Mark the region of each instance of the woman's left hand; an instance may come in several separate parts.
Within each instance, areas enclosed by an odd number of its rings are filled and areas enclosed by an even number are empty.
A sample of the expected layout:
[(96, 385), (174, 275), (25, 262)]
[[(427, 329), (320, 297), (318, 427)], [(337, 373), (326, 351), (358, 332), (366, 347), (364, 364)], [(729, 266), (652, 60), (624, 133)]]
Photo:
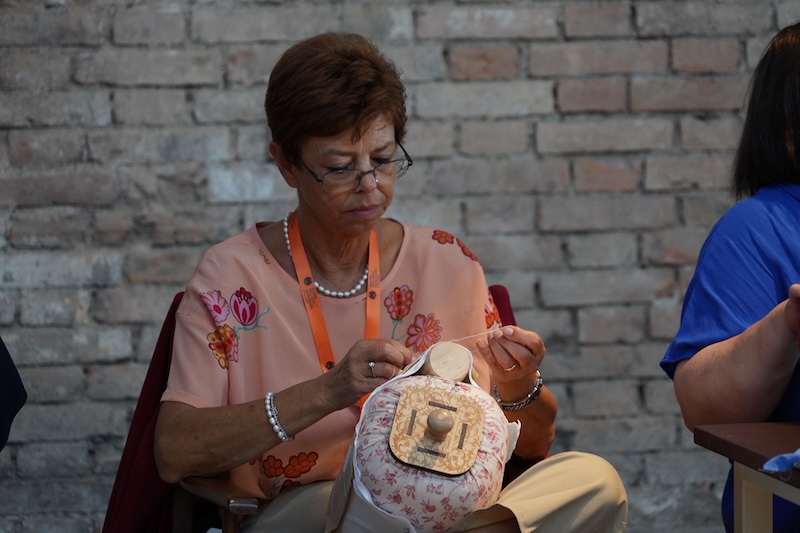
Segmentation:
[[(493, 383), (500, 397), (506, 402), (517, 402), (526, 398), (537, 384), (537, 372), (545, 355), (545, 344), (537, 333), (514, 326), (504, 326), (487, 333), (487, 337), (476, 342), (477, 348), (491, 369)], [(522, 429), (514, 453), (521, 457), (537, 460), (546, 457), (554, 440), (557, 406), (555, 397), (543, 386), (539, 398), (524, 409), (504, 411), (508, 419), (512, 421), (518, 420), (522, 421)]]
[(493, 381), (497, 384), (508, 384), (515, 382), (524, 381), (532, 386), (536, 379), (536, 373), (545, 355), (546, 350), (543, 340), (537, 333), (522, 329), (516, 326), (504, 326), (498, 329), (488, 332), (486, 340), (480, 339), (476, 344), (479, 351), (487, 362), (493, 374)]

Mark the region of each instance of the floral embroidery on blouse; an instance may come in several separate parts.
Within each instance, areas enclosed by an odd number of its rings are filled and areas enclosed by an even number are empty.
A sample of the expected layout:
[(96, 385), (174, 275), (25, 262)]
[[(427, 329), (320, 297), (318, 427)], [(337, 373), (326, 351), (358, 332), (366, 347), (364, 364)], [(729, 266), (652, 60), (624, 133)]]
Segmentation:
[(477, 257), (460, 239), (456, 239), (456, 240), (458, 244), (461, 248), (463, 253), (468, 257), (474, 261), (478, 262), (478, 258)]
[(302, 452), (290, 457), (285, 467), (282, 460), (272, 455), (267, 456), (262, 462), (263, 473), (269, 480), (270, 485), (266, 488), (260, 480), (259, 484), (268, 499), (272, 499), (280, 493), (281, 489), (287, 486), (301, 484), (294, 479), (311, 470), (319, 457), (318, 453), (313, 451), (309, 453)]
[(400, 287), (395, 287), (389, 295), (385, 298), (383, 303), (387, 310), (389, 315), (393, 322), (393, 329), (391, 338), (395, 340), (395, 332), (399, 324), (402, 323), (402, 319), (409, 313), (413, 302), (413, 291), (405, 284)]
[(432, 235), (432, 239), (440, 244), (448, 244), (457, 243), (464, 255), (477, 262), (479, 261), (476, 255), (459, 239), (450, 233), (439, 229), (434, 229)]
[(485, 312), (485, 316), (486, 326), (487, 330), (492, 329), (495, 324), (502, 325), (499, 311), (494, 301), (490, 290), (489, 293), (489, 305), (486, 305), (484, 310)]
[[(243, 287), (239, 287), (229, 298), (230, 303), (226, 301), (219, 290), (214, 290), (201, 293), (200, 297), (210, 314), (216, 325), (215, 330), (207, 335), (209, 349), (217, 360), (221, 368), (227, 369), (230, 361), (238, 362), (239, 331), (248, 331), (258, 327), (267, 328), (258, 324), (259, 319), (269, 312), (269, 307), (259, 315), (259, 307), (257, 299)], [(241, 326), (225, 323), (232, 315)]]
[(218, 361), (220, 367), (224, 369), (228, 367), (228, 360), (238, 362), (238, 337), (232, 328), (226, 324), (218, 326), (215, 331), (208, 334), (207, 338), (209, 342), (208, 346)]
[(436, 319), (433, 313), (427, 315), (417, 314), (407, 331), (408, 337), (405, 342), (406, 346), (419, 353), (423, 353), (431, 346), (441, 339), (440, 334), (442, 330), (439, 320)]
[(455, 237), (451, 233), (441, 230), (437, 229), (433, 231), (432, 239), (436, 241), (441, 244), (451, 244), (455, 241)]

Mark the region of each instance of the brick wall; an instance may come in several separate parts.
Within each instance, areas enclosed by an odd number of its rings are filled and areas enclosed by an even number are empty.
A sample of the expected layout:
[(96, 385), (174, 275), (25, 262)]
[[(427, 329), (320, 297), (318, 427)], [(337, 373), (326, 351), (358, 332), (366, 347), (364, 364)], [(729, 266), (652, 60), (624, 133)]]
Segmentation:
[(749, 77), (767, 40), (781, 27), (800, 18), (797, 0), (583, 1), (488, 0), (363, 2), (358, 0), (130, 2), (126, 0), (35, 0), (0, 2), (0, 333), (18, 364), (30, 396), (0, 457), (0, 532), (99, 531), (131, 415), (163, 315), (205, 248), (259, 220), (277, 220), (293, 205), (293, 194), (264, 156), (268, 137), (261, 106), (265, 84), (276, 58), (292, 41), (326, 30), (358, 31), (375, 38), (402, 70), (409, 94), (410, 123), (407, 147), (416, 164), (400, 185), (391, 213), (412, 223), (436, 225), (457, 233), (481, 259), (490, 279), (509, 286), (520, 323), (543, 334), (550, 350), (541, 371), (560, 402), (556, 450), (580, 449), (606, 456), (621, 471), (631, 498), (630, 532), (719, 532), (718, 503), (726, 461), (694, 446), (680, 418), (670, 383), (657, 364), (678, 324), (682, 296), (700, 246), (711, 225), (732, 202), (726, 189)]

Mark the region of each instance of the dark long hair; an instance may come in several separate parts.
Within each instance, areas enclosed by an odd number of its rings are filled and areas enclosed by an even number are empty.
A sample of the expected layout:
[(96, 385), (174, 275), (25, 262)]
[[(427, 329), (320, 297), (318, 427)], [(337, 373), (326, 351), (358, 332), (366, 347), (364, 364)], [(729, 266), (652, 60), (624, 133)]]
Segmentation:
[(733, 176), (733, 192), (737, 199), (754, 195), (761, 188), (770, 185), (800, 183), (800, 23), (796, 23), (783, 29), (772, 39), (762, 55), (752, 77), (747, 113), (735, 160)]

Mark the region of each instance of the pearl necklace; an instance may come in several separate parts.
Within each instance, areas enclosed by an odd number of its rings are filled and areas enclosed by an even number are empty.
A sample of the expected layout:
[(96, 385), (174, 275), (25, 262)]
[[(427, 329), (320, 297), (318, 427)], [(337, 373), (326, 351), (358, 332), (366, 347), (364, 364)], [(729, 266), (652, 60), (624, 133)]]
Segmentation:
[[(346, 298), (353, 296), (360, 291), (368, 279), (369, 269), (367, 267), (357, 284), (350, 291), (332, 291), (323, 287), (322, 285), (315, 281), (314, 285), (317, 291), (329, 297)], [(289, 213), (283, 218), (283, 231), (285, 244), (290, 257), (292, 256), (291, 247), (288, 232), (288, 221)]]

